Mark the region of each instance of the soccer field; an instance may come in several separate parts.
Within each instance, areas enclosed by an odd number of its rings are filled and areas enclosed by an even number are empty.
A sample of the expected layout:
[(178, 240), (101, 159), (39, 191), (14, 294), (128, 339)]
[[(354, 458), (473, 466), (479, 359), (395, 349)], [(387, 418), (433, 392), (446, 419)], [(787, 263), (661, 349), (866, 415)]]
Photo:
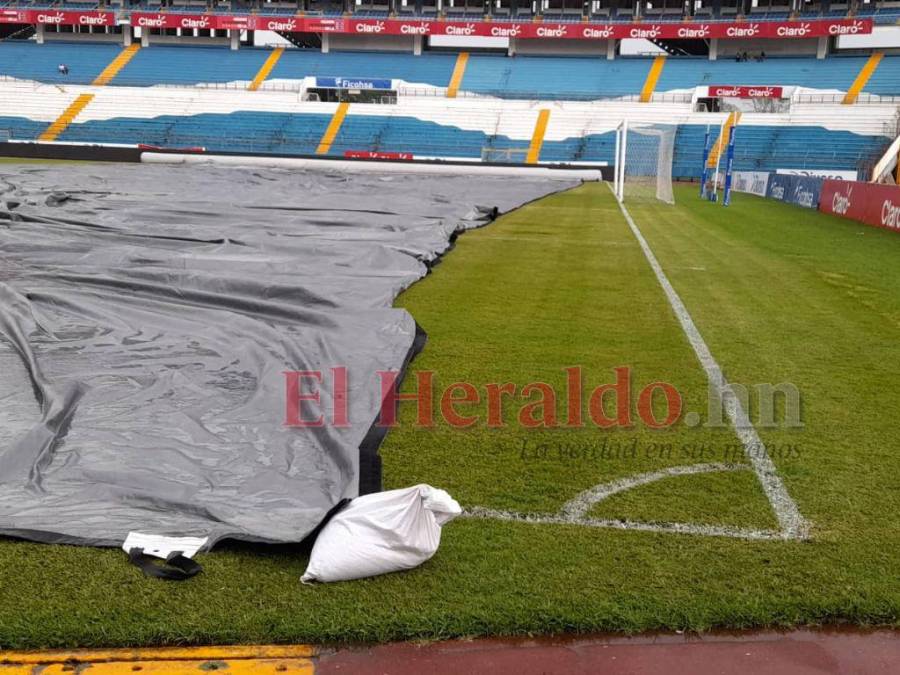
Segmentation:
[[(480, 400), (455, 406), (456, 414), (477, 418), (465, 428), (436, 414), (434, 427), (418, 427), (413, 403), (401, 404), (400, 423), (382, 445), (386, 489), (424, 482), (447, 489), (472, 515), (447, 525), (437, 557), (415, 571), (335, 585), (301, 586), (307, 555), (300, 547), (225, 546), (199, 558), (207, 572), (181, 585), (149, 581), (124, 562), (123, 552), (4, 541), (0, 545), (0, 648), (196, 643), (367, 641), (494, 634), (691, 629), (830, 623), (897, 624), (900, 610), (900, 445), (895, 423), (900, 405), (900, 236), (754, 196), (736, 195), (730, 208), (700, 201), (693, 186), (676, 188), (677, 206), (638, 201), (626, 205), (713, 357), (730, 382), (748, 389), (747, 412), (774, 466), (750, 459), (727, 417), (710, 424), (708, 377), (647, 258), (606, 184), (588, 184), (529, 205), (458, 239), (455, 250), (399, 299), (429, 335), (428, 345), (412, 364), (403, 391), (416, 391), (418, 372), (432, 372), (435, 400), (454, 382), (470, 383)], [(566, 395), (576, 368), (585, 393), (628, 372), (631, 394), (622, 411), (607, 397), (596, 411), (585, 403), (578, 426)], [(515, 386), (491, 421), (488, 384)], [(550, 389), (557, 393), (556, 406), (521, 408)], [(771, 421), (759, 385), (778, 387)], [(676, 421), (652, 429), (672, 411), (671, 390), (681, 399)], [(802, 526), (785, 529), (793, 506)], [(592, 418), (617, 421), (605, 429)]]

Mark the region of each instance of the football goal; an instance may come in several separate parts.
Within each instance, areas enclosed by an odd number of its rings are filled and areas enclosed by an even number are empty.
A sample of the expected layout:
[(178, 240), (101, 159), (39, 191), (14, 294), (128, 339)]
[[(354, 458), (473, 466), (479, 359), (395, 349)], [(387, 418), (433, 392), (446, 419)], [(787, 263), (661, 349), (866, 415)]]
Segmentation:
[(619, 201), (635, 198), (654, 198), (670, 204), (674, 204), (674, 195), (672, 187), (672, 167), (677, 126), (656, 124), (646, 125), (631, 123), (624, 119), (616, 128), (614, 171), (614, 190)]

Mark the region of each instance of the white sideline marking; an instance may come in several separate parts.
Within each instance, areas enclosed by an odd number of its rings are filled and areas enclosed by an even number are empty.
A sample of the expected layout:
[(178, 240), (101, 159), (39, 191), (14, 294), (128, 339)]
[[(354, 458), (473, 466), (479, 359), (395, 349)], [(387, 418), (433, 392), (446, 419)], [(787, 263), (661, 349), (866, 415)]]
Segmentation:
[(725, 526), (670, 522), (640, 522), (627, 520), (587, 519), (574, 520), (561, 515), (545, 515), (529, 514), (476, 507), (463, 511), (462, 517), (491, 519), (532, 524), (581, 526), (660, 533), (667, 533), (726, 537), (753, 540), (784, 540), (783, 532), (776, 530), (766, 530)]
[(809, 525), (800, 513), (796, 504), (789, 494), (776, 468), (744, 409), (714, 358), (682, 301), (666, 276), (651, 249), (623, 203), (619, 202), (620, 209), (664, 291), (673, 310), (681, 325), (711, 384), (722, 393), (722, 401), (735, 433), (740, 441), (780, 524), (782, 539), (802, 539), (808, 537)]

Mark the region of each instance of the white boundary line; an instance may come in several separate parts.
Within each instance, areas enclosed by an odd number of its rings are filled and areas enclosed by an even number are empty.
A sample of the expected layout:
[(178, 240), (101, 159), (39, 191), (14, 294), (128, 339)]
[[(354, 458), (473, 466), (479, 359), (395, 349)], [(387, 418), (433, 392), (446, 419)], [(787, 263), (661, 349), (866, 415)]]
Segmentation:
[(796, 504), (788, 492), (771, 459), (741, 403), (703, 339), (685, 306), (665, 274), (647, 242), (623, 203), (617, 200), (620, 209), (664, 291), (671, 306), (712, 386), (722, 393), (722, 401), (735, 433), (739, 439), (779, 522), (783, 539), (805, 539), (809, 533), (809, 525), (800, 513)]
[(785, 537), (780, 530), (745, 528), (722, 525), (669, 522), (647, 522), (593, 518), (586, 515), (595, 504), (621, 492), (643, 485), (671, 477), (706, 473), (736, 471), (751, 471), (751, 466), (743, 464), (708, 463), (692, 465), (682, 465), (617, 479), (594, 487), (584, 491), (565, 504), (556, 515), (522, 513), (478, 507), (467, 508), (462, 515), (466, 517), (490, 519), (533, 524), (571, 525), (652, 532), (728, 537), (755, 540), (780, 540)]
[(742, 464), (708, 463), (710, 464), (682, 465), (669, 467), (664, 469), (626, 477), (592, 487), (584, 491), (568, 502), (562, 508), (560, 514), (574, 520), (585, 518), (592, 507), (597, 503), (615, 494), (669, 477), (706, 473), (749, 470), (750, 466)]
[(669, 522), (641, 522), (625, 520), (593, 519), (584, 519), (574, 520), (563, 515), (547, 515), (529, 514), (476, 507), (464, 510), (462, 517), (489, 519), (531, 524), (581, 526), (660, 533), (682, 534), (726, 537), (753, 540), (783, 540), (784, 536), (781, 531), (724, 526)]

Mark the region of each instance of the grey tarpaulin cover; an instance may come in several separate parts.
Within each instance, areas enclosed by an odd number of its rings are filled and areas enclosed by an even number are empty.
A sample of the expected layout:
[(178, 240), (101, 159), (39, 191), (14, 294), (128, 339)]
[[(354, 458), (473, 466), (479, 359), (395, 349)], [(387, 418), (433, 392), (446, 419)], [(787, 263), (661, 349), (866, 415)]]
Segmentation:
[[(414, 319), (391, 304), (400, 291), (422, 277), (458, 230), (487, 222), (475, 204), (496, 206), (503, 212), (573, 183), (505, 178), (349, 175), (290, 171), (156, 166), (76, 165), (52, 168), (0, 168), (0, 531), (33, 540), (119, 546), (130, 531), (276, 542), (303, 540), (341, 498), (355, 496), (360, 488), (360, 450), (381, 405), (376, 370), (401, 370), (417, 338)], [(285, 370), (328, 370), (345, 365), (349, 378), (349, 427), (298, 428), (285, 426)], [(329, 410), (328, 389), (323, 385), (321, 408)]]

